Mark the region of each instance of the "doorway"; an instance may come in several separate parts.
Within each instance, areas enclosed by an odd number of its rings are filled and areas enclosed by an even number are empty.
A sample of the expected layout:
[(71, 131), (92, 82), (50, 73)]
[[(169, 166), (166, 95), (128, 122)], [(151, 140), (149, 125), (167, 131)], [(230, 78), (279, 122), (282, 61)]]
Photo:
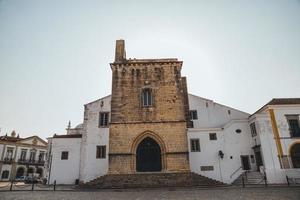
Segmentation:
[(250, 165), (249, 156), (247, 155), (241, 155), (241, 162), (243, 170), (250, 170), (251, 169)]
[(291, 159), (292, 163), (294, 168), (300, 168), (300, 144), (296, 143), (298, 144), (293, 145), (290, 151)]
[(263, 166), (262, 158), (261, 153), (260, 151), (256, 151), (255, 154), (256, 163), (257, 167), (257, 171), (260, 171), (260, 166)]
[(136, 157), (136, 171), (139, 172), (150, 172), (161, 171), (162, 167), (161, 156), (161, 149), (157, 142), (153, 139), (149, 137), (147, 137), (141, 141), (137, 148)]

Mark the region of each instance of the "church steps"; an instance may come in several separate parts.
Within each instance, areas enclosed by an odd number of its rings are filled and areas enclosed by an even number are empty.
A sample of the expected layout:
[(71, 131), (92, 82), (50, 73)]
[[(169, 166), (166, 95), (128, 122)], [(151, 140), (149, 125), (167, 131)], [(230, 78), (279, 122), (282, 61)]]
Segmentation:
[(127, 174), (111, 174), (100, 177), (89, 182), (84, 184), (79, 185), (82, 188), (90, 189), (111, 188), (144, 188), (167, 187), (176, 187), (199, 186), (220, 186), (225, 184), (220, 182), (197, 174), (192, 172), (186, 172), (182, 173), (149, 173)]

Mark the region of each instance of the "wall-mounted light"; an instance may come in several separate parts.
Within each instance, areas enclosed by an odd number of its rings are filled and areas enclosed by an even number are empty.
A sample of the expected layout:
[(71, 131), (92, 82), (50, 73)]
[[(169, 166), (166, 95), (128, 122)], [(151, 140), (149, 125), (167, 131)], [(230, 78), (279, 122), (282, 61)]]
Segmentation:
[(222, 160), (224, 158), (224, 154), (220, 149), (219, 151), (219, 156)]

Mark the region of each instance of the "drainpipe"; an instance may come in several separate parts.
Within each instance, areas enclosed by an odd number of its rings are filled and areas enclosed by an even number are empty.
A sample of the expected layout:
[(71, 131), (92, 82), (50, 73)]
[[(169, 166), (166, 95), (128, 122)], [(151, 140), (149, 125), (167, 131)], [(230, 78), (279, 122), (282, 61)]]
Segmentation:
[(52, 162), (52, 155), (50, 155), (49, 159), (50, 165), (48, 177), (48, 186), (50, 183), (51, 174)]

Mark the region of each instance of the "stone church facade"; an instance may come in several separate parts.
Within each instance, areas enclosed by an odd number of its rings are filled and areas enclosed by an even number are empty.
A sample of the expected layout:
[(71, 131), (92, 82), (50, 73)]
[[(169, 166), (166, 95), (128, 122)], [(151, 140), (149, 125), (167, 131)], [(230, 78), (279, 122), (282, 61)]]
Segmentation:
[(181, 76), (181, 70), (183, 62), (175, 58), (153, 59), (127, 59), (124, 40), (116, 41), (115, 61), (110, 64), (112, 71), (112, 91), (110, 95), (84, 105), (84, 116), (83, 123), (73, 128), (69, 126), (66, 134), (58, 135), (48, 138), (47, 177), (49, 183), (71, 184), (76, 182), (87, 183), (105, 175), (128, 175), (151, 173), (169, 174), (174, 173), (187, 173), (192, 172), (211, 179), (230, 184), (246, 172), (251, 171), (266, 175), (269, 183), (285, 183), (287, 175), (292, 176), (299, 172), (300, 160), (300, 124), (299, 120), (300, 108), (300, 99), (274, 99), (252, 115), (224, 105), (219, 104), (211, 100), (196, 96), (188, 93), (186, 78)]
[[(188, 106), (186, 82), (185, 77), (181, 77), (181, 72), (182, 62), (175, 59), (139, 59), (127, 60), (125, 56), (125, 46), (124, 41), (118, 40), (116, 46), (116, 55), (115, 62), (111, 64), (112, 74), (111, 117), (109, 132), (109, 173), (134, 173), (140, 171), (172, 171), (176, 172), (189, 170), (187, 136)], [(145, 140), (157, 146), (157, 149), (146, 149), (148, 146), (139, 146)], [(157, 152), (156, 158), (150, 154)], [(152, 157), (156, 162), (150, 159), (144, 157)]]

